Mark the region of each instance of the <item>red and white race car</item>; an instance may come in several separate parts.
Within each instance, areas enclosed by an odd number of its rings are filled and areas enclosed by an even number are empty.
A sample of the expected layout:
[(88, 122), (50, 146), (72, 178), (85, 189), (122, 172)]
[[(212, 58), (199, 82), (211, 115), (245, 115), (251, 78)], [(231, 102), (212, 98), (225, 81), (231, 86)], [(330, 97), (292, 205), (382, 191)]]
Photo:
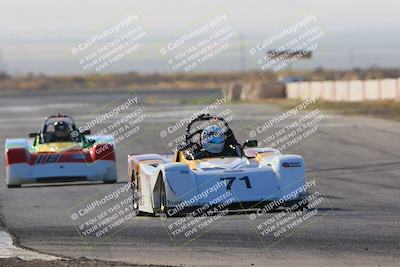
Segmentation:
[(117, 181), (117, 176), (115, 154), (114, 150), (115, 144), (112, 136), (89, 136), (90, 131), (80, 133), (71, 117), (63, 115), (57, 115), (46, 118), (42, 130), (36, 133), (28, 134), (33, 139), (7, 139), (5, 143), (5, 149), (6, 169), (7, 175), (6, 182), (8, 187), (19, 187), (23, 184), (61, 182), (86, 181), (102, 181), (105, 183), (113, 183)]

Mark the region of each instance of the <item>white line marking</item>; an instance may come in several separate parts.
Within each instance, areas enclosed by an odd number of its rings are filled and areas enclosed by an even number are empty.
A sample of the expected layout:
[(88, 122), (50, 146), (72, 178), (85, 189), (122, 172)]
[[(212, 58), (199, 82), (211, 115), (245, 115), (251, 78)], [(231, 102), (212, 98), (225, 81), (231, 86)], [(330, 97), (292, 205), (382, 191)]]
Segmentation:
[(49, 261), (53, 260), (57, 260), (61, 259), (61, 258), (36, 252), (21, 248), (14, 246), (13, 241), (11, 237), (7, 232), (0, 228), (0, 258), (8, 258), (15, 257), (19, 258), (23, 260), (45, 260)]

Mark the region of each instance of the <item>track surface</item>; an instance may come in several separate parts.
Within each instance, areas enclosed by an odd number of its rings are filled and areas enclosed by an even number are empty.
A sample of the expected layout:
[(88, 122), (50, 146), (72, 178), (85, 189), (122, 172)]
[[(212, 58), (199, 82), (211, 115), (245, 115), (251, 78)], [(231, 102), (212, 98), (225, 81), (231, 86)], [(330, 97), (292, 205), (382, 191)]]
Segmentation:
[[(317, 215), (318, 220), (278, 243), (266, 248), (264, 244), (272, 244), (274, 240), (268, 238), (261, 242), (247, 215), (226, 215), (211, 231), (182, 247), (175, 247), (158, 217), (138, 217), (126, 223), (125, 228), (110, 239), (88, 248), (73, 225), (68, 210), (85, 199), (111, 186), (100, 184), (87, 184), (32, 186), (6, 190), (3, 178), (0, 182), (1, 188), (0, 199), (2, 221), (21, 246), (47, 253), (75, 257), (84, 257), (133, 263), (208, 266), (262, 266), (279, 264), (284, 266), (319, 265), (341, 266), (346, 265), (381, 266), (400, 266), (400, 141), (400, 124), (386, 121), (356, 117), (351, 118), (330, 115), (325, 117), (318, 130), (318, 134), (296, 146), (291, 152), (305, 156), (308, 169), (317, 179), (328, 200), (322, 204)], [(91, 93), (34, 94), (22, 96), (5, 96), (0, 98), (0, 147), (3, 152), (5, 138), (23, 137), (41, 127), (43, 116), (60, 111), (73, 115), (79, 125), (90, 118), (89, 114), (99, 106), (119, 97), (124, 92), (99, 92)], [(129, 153), (166, 152), (165, 144), (160, 139), (158, 126), (164, 123), (171, 125), (184, 116), (199, 110), (201, 106), (190, 104), (193, 99), (207, 97), (215, 92), (154, 92), (148, 93), (138, 92), (148, 116), (141, 126), (147, 132), (128, 145), (119, 147), (117, 156), (120, 185), (125, 184), (127, 168), (126, 158)], [(236, 136), (242, 141), (247, 138), (246, 133), (253, 128), (248, 125), (257, 125), (282, 112), (281, 108), (265, 105), (238, 104), (228, 106), (237, 116), (239, 120), (231, 125), (233, 129), (240, 128)], [(5, 169), (1, 166), (1, 176), (5, 178)]]

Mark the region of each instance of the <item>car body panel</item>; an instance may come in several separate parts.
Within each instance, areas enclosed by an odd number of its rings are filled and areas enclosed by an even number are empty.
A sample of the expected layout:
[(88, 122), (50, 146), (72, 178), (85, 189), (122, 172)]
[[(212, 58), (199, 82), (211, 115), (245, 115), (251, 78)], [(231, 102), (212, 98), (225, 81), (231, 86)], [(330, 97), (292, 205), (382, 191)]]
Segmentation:
[[(305, 185), (305, 167), (303, 157), (296, 155), (282, 155), (276, 150), (268, 148), (260, 148), (257, 157), (251, 159), (243, 157), (209, 158), (198, 160), (194, 163), (171, 162), (171, 157), (164, 157), (154, 154), (148, 154), (142, 162), (143, 155), (128, 155), (128, 161), (131, 172), (135, 172), (136, 180), (130, 180), (139, 184), (140, 194), (140, 201), (139, 210), (145, 212), (156, 213), (159, 208), (159, 190), (161, 182), (165, 183), (168, 207), (172, 209), (189, 201), (191, 206), (195, 207), (210, 204), (220, 204), (224, 201), (217, 199), (227, 192), (231, 192), (235, 203), (240, 208), (241, 204), (275, 201), (289, 194), (288, 200), (304, 199), (305, 194), (290, 194)], [(195, 202), (191, 201), (196, 196), (203, 194), (207, 191), (207, 196), (196, 198)], [(227, 183), (231, 180), (234, 180), (228, 189)], [(286, 163), (292, 166), (284, 167)], [(135, 163), (137, 168), (132, 167)], [(215, 190), (210, 191), (214, 186)]]

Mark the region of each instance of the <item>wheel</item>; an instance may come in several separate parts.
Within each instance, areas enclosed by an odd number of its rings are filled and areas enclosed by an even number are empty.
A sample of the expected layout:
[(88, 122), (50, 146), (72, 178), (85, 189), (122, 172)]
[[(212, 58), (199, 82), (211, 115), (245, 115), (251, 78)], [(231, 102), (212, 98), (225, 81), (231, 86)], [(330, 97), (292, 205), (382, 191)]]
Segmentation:
[(165, 187), (164, 182), (161, 182), (160, 189), (160, 212), (159, 210), (160, 217), (164, 217), (164, 218), (168, 217), (168, 210), (166, 196)]
[(132, 207), (136, 212), (136, 216), (141, 216), (146, 214), (140, 211), (139, 210), (140, 192), (138, 189), (137, 184), (137, 180), (135, 179), (135, 175), (133, 171), (132, 173), (132, 188), (131, 186), (132, 192)]
[(22, 185), (18, 184), (13, 185), (7, 184), (7, 188), (20, 188), (21, 186)]

